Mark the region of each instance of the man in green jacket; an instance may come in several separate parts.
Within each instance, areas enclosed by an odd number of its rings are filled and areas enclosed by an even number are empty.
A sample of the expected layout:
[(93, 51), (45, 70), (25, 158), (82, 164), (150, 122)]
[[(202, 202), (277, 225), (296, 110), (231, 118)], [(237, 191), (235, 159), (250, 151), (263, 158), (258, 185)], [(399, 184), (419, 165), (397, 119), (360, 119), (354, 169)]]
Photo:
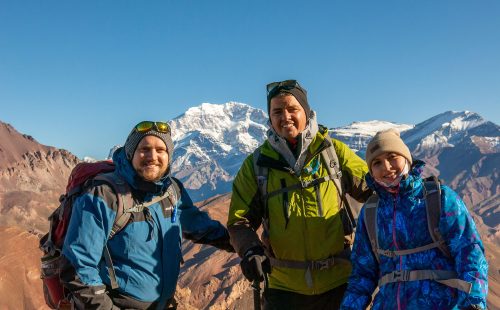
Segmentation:
[[(249, 281), (266, 281), (264, 293), (264, 309), (335, 309), (339, 308), (351, 269), (349, 238), (345, 237), (352, 232), (346, 224), (348, 222), (344, 195), (348, 194), (359, 202), (364, 202), (371, 194), (364, 182), (364, 177), (368, 170), (365, 162), (342, 142), (329, 138), (327, 128), (317, 124), (315, 112), (309, 108), (306, 91), (295, 79), (271, 83), (267, 87), (267, 101), (270, 124), (267, 140), (252, 154), (246, 158), (234, 181), (231, 204), (228, 219), (228, 228), (233, 245), (242, 259), (241, 264), (242, 272)], [(257, 236), (257, 230), (263, 224), (262, 240)], [(335, 160), (326, 156), (328, 152), (337, 154)], [(338, 173), (331, 174), (334, 165)]]

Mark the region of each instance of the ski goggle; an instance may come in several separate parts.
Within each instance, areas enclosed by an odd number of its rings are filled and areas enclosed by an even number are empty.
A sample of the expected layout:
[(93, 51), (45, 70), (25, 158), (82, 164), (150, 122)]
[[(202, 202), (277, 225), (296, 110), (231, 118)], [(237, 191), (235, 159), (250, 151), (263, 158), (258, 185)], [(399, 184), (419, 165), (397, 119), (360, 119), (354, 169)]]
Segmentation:
[(169, 133), (170, 131), (170, 126), (165, 122), (164, 122), (143, 121), (139, 123), (134, 127), (137, 132), (142, 133), (146, 132), (154, 128), (159, 132), (164, 133)]
[(295, 80), (287, 80), (279, 82), (274, 82), (267, 84), (266, 88), (267, 90), (267, 95), (270, 96), (270, 95), (275, 93), (277, 90), (281, 89), (290, 90), (296, 88), (302, 89), (302, 88), (299, 83)]

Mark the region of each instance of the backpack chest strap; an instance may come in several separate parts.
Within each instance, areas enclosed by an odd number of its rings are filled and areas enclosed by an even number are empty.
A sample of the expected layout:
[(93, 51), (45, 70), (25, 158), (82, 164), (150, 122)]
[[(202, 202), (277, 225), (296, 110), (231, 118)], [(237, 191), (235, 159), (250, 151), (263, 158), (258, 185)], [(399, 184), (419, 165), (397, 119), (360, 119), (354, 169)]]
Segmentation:
[(394, 251), (377, 248), (377, 252), (378, 254), (393, 258), (393, 257), (407, 255), (425, 251), (429, 250), (433, 248), (437, 248), (441, 247), (443, 242), (441, 241), (437, 241), (439, 242), (434, 242), (426, 245), (410, 249), (402, 250), (396, 250)]
[(336, 265), (340, 263), (350, 263), (349, 256), (350, 258), (350, 249), (346, 249), (336, 255), (329, 257), (325, 259), (321, 260), (298, 261), (292, 260), (286, 260), (278, 259), (273, 257), (269, 257), (272, 266), (275, 267), (287, 268), (296, 269), (323, 270), (331, 268)]
[[(138, 212), (142, 212), (150, 206), (163, 200), (170, 197), (171, 193), (167, 190), (163, 195), (155, 197), (150, 201), (141, 203), (141, 204), (129, 206), (123, 206), (123, 212), (118, 212), (117, 217), (111, 230), (109, 238), (110, 240), (118, 232), (125, 227), (125, 226), (130, 219), (131, 213)], [(171, 203), (170, 209), (166, 210), (166, 216), (172, 216), (174, 206)]]
[(388, 283), (401, 282), (415, 281), (422, 280), (433, 280), (439, 282), (443, 284), (457, 289), (467, 293), (471, 293), (470, 292), (472, 285), (471, 283), (457, 278), (458, 274), (454, 271), (446, 270), (403, 270), (399, 271), (394, 271), (385, 275), (381, 277), (378, 283), (379, 287)]
[(279, 194), (286, 192), (288, 192), (300, 189), (304, 189), (316, 186), (324, 182), (326, 182), (332, 180), (337, 176), (334, 175), (329, 175), (327, 176), (315, 179), (308, 181), (302, 181), (293, 185), (276, 190), (269, 193), (264, 196), (265, 199), (268, 199)]

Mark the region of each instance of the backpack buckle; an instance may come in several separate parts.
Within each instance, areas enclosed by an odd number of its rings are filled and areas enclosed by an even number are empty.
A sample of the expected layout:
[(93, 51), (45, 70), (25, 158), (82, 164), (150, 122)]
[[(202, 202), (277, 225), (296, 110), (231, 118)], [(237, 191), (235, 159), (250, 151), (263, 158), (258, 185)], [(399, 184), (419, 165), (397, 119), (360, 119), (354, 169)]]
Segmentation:
[[(312, 269), (317, 270), (324, 270), (330, 268), (330, 261), (328, 260), (322, 260), (320, 261), (313, 261), (312, 264)], [(333, 266), (333, 263), (332, 264)]]
[(307, 181), (301, 180), (301, 186), (303, 189), (309, 187), (309, 185), (313, 182), (311, 181)]
[(399, 271), (395, 271), (392, 273), (392, 277), (395, 283), (396, 282), (405, 282), (409, 281), (410, 275), (410, 271), (408, 270), (401, 270)]
[(388, 250), (379, 250), (379, 254), (392, 258), (396, 257), (396, 255), (394, 251)]

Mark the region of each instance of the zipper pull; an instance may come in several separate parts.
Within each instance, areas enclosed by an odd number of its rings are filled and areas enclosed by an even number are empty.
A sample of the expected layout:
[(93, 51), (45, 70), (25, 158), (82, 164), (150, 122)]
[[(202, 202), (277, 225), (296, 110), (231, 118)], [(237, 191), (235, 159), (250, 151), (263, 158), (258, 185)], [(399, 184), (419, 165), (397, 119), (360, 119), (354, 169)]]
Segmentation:
[(177, 209), (179, 209), (175, 206), (170, 207), (172, 208), (171, 223), (175, 223), (177, 218)]

